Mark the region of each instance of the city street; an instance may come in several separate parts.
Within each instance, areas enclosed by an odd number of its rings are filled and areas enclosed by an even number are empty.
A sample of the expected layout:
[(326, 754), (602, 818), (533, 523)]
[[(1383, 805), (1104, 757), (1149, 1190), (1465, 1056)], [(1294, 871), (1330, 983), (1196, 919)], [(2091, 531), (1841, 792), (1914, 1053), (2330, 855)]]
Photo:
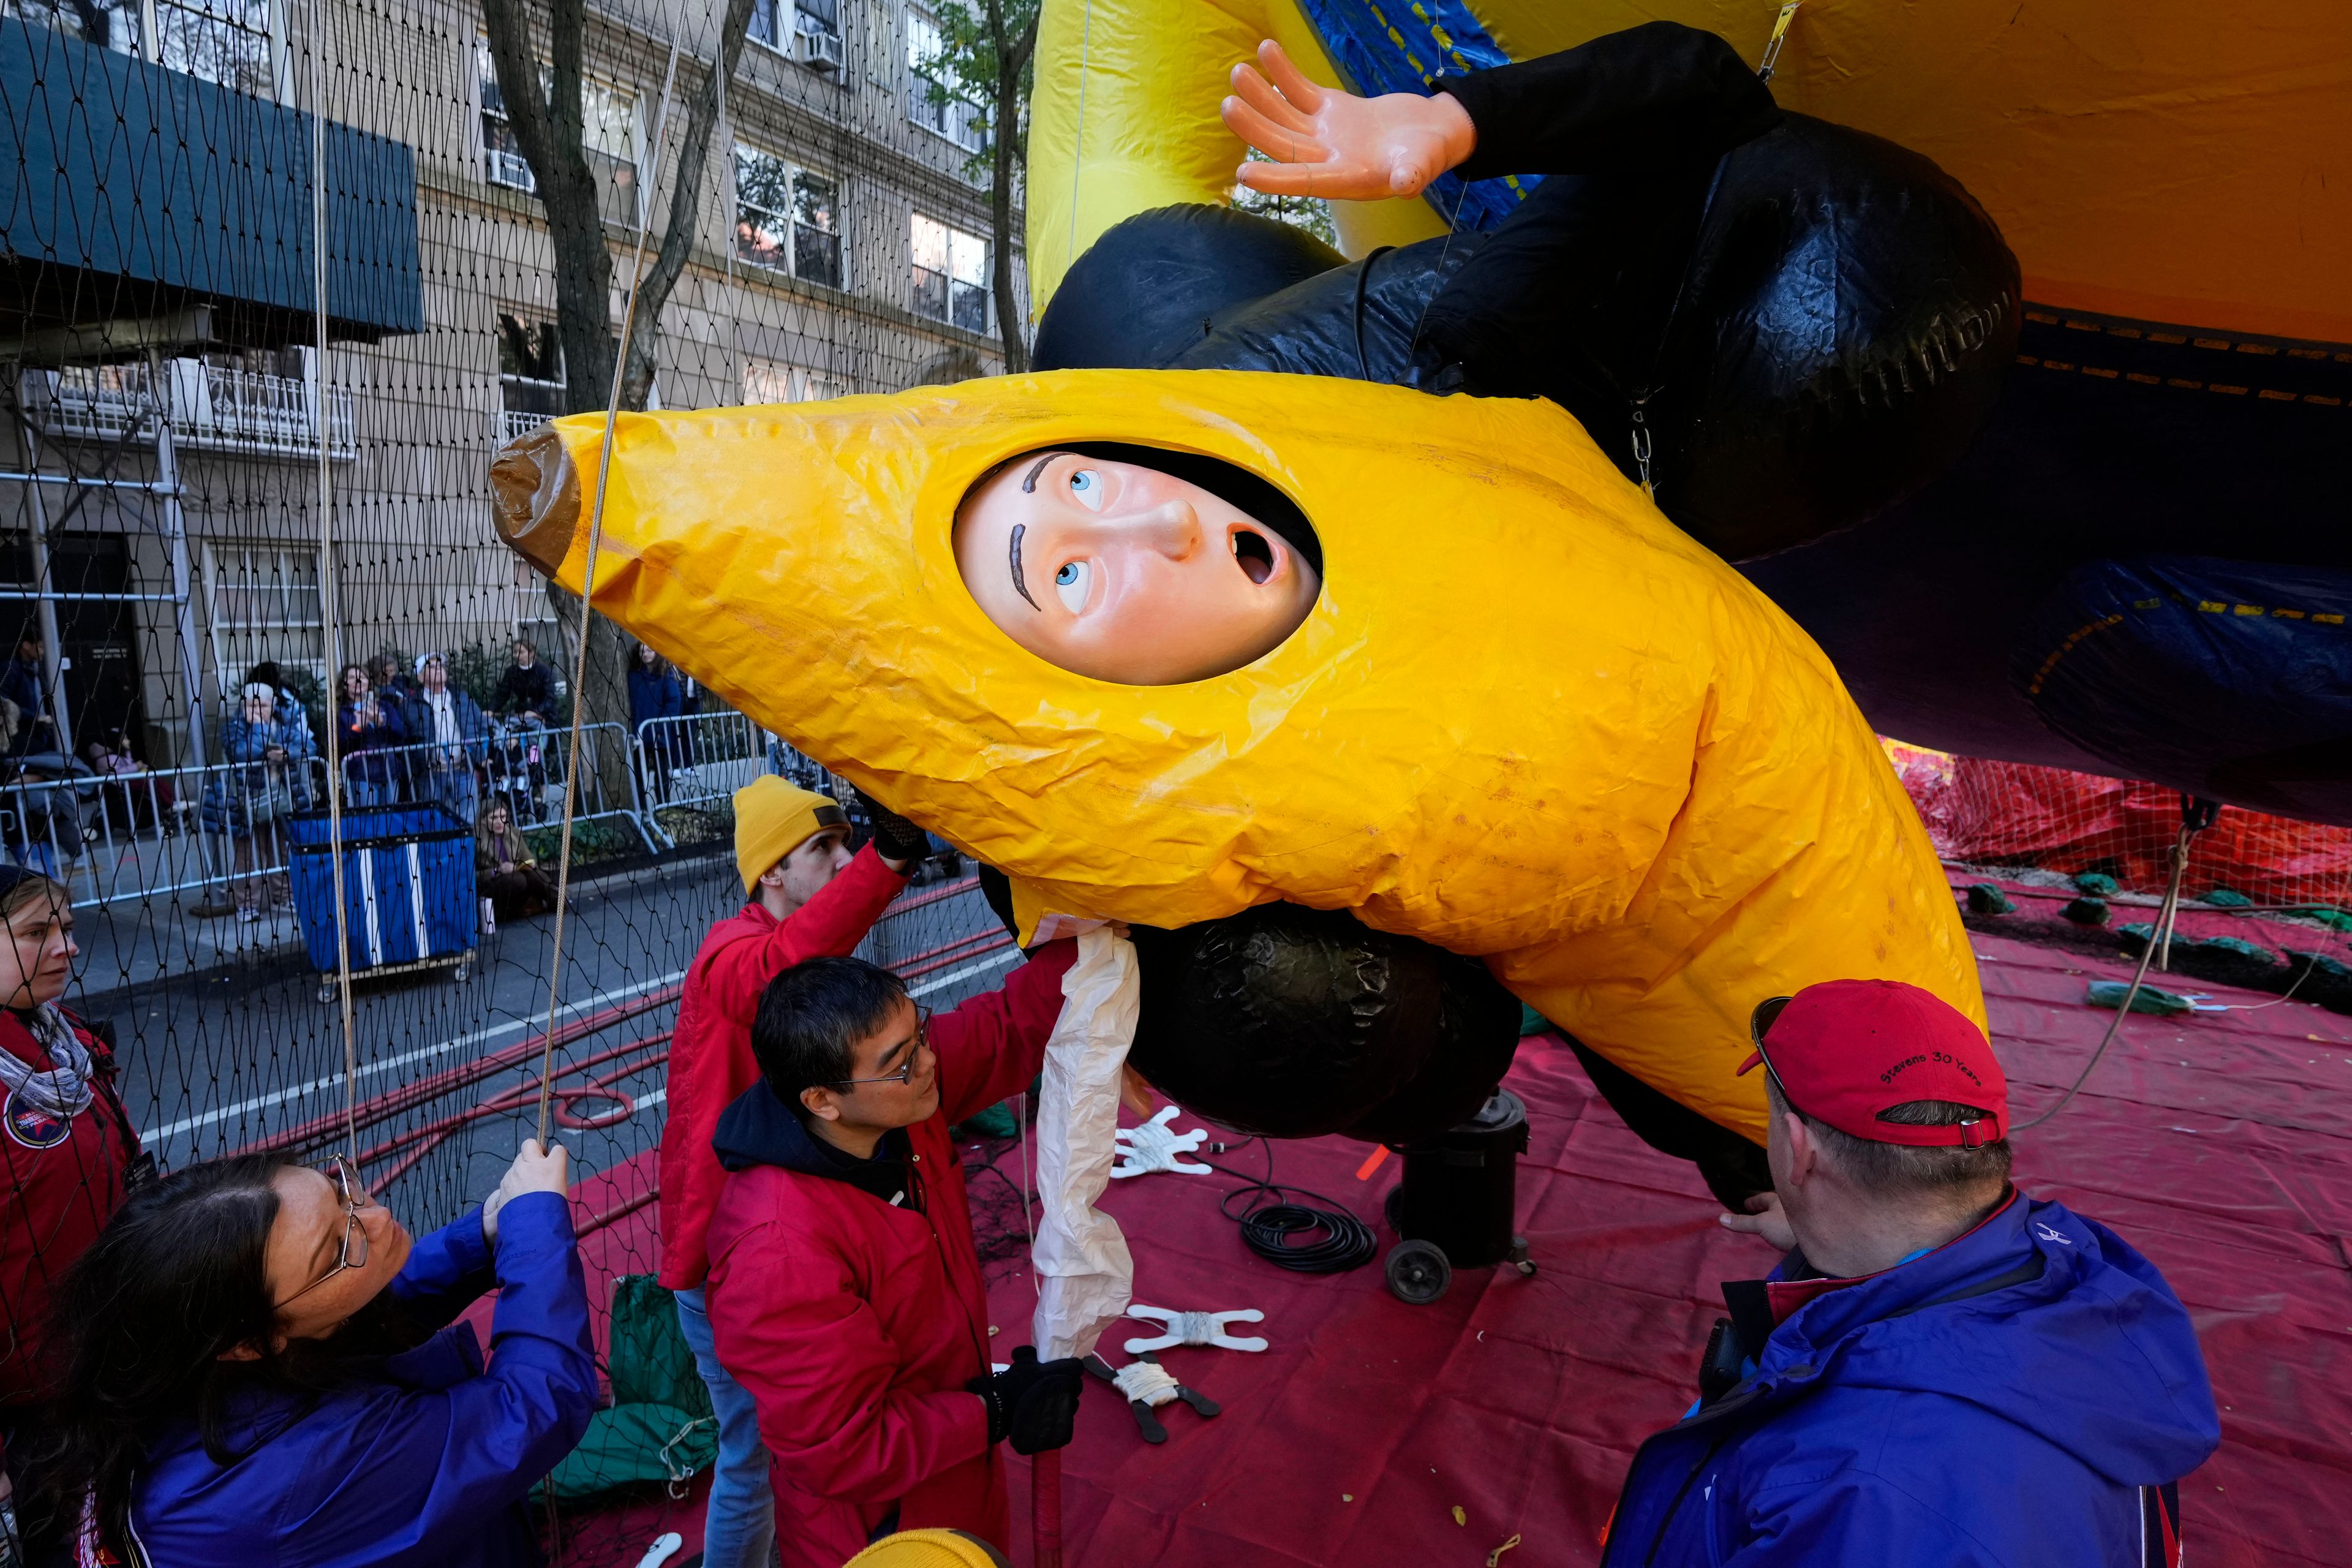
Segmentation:
[[(150, 1148), (167, 1167), (290, 1136), (307, 1152), (341, 1147), (346, 1075), (340, 1006), (320, 1000), (320, 979), (303, 956), (291, 922), (210, 921), (199, 933), (242, 934), (247, 946), (231, 962), (195, 967), (184, 915), (142, 919), (135, 909), (79, 910), (80, 983), (68, 1003), (116, 1027), (125, 1100)], [(446, 968), (360, 981), (353, 987), (353, 1050), (362, 1162), (368, 1179), (412, 1227), (438, 1225), (488, 1191), (519, 1142), (535, 1128), (539, 1056), (550, 997), (552, 919), (511, 922), (486, 940), (462, 984)], [(555, 1081), (558, 1135), (571, 1146), (581, 1176), (614, 1168), (658, 1142), (663, 1116), (666, 1050), (678, 983), (709, 924), (740, 906), (732, 859), (712, 855), (631, 868), (576, 886), (566, 933)], [(943, 1007), (994, 984), (1019, 957), (970, 877), (903, 893), (862, 952), (908, 974), (910, 988), (929, 1005)]]

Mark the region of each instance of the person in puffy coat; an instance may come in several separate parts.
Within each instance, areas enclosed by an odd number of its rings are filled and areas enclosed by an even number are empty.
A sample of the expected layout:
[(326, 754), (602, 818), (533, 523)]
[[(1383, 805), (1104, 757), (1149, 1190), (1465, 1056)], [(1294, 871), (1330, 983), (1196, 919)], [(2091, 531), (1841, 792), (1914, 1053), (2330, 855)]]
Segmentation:
[[(65, 1280), (48, 1447), (37, 1458), (38, 1518), (80, 1520), (88, 1505), (96, 1549), (139, 1568), (526, 1568), (541, 1561), (526, 1496), (585, 1433), (598, 1393), (585, 1291), (567, 1196), (568, 1156), (530, 1140), (482, 1207), (421, 1240), (413, 1239), (339, 1157), (320, 1171), (273, 1154), (238, 1155), (194, 1166), (133, 1194)], [(453, 1321), (489, 1289), (498, 1289), (488, 1367), (472, 1325)]]
[(688, 970), (667, 1061), (667, 1110), (658, 1154), (660, 1258), (658, 1283), (677, 1295), (680, 1326), (709, 1393), (720, 1430), (703, 1532), (706, 1568), (766, 1568), (775, 1531), (768, 1457), (761, 1440), (753, 1401), (719, 1361), (706, 1304), (707, 1231), (726, 1176), (710, 1142), (723, 1110), (760, 1079), (750, 1031), (761, 990), (780, 973), (810, 957), (847, 955), (858, 946), (900, 889), (921, 836), (902, 819), (883, 813), (874, 842), (852, 854), (848, 816), (833, 799), (770, 773), (734, 793), (734, 847), (747, 903), (711, 928)]
[(1024, 1089), (1039, 1072), (1076, 945), (1067, 940), (1044, 944), (1000, 989), (928, 1016), (890, 973), (853, 958), (816, 958), (783, 973), (762, 994), (751, 1035), (762, 1078), (729, 1106), (711, 1142), (729, 1174), (709, 1226), (707, 1305), (719, 1360), (751, 1395), (772, 1462), (778, 1534), (787, 1568), (835, 1568), (879, 1535), (899, 1528), (956, 1528), (1010, 1548), (1003, 1441), (1025, 1455), (1067, 1443), (1077, 1398), (1077, 1362), (1040, 1363), (1029, 1346), (1014, 1349), (1007, 1371), (992, 1373), (984, 1284), (950, 1124)]
[(1727, 1310), (1708, 1347), (1697, 1405), (1638, 1450), (1609, 1530), (1602, 1568), (1791, 1564), (1825, 1568), (2179, 1568), (2182, 1524), (2177, 1483), (2219, 1447), (2218, 1414), (2190, 1318), (2155, 1267), (2106, 1227), (2011, 1186), (2007, 1082), (1981, 1029), (1927, 992), (1888, 981), (1832, 981), (1763, 1004), (1756, 1014), (1756, 1052), (1740, 1070), (1766, 1068), (1773, 1191), (1723, 1221), (1789, 1252), (1768, 1279), (1725, 1284)]
[[(53, 1294), (70, 1264), (92, 1243), (130, 1187), (152, 1175), (152, 1167), (116, 1085), (116, 1067), (109, 1041), (58, 1005), (71, 981), (77, 951), (68, 891), (47, 878), (14, 866), (0, 868), (0, 1441), (5, 1441), (5, 1483), (20, 1493), (35, 1483), (26, 1463), (43, 1446), (37, 1399), (53, 1360), (48, 1336)], [(26, 1560), (37, 1568), (62, 1560), (65, 1542), (33, 1532), (25, 1540)]]

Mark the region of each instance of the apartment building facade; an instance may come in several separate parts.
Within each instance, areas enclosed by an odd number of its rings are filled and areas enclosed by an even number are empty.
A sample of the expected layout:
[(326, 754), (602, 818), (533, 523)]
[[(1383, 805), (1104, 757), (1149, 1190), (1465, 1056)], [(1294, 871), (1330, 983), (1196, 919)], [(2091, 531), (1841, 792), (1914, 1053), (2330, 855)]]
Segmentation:
[[(0, 138), (14, 134), (18, 192), (0, 218), (16, 289), (0, 310), (10, 416), (0, 432), (0, 617), (44, 641), (44, 685), (74, 750), (120, 730), (157, 767), (214, 758), (224, 706), (255, 662), (323, 683), (331, 673), (326, 619), (334, 605), (341, 658), (493, 645), (552, 628), (545, 595), (494, 539), (486, 472), (496, 447), (562, 406), (551, 247), (472, 5), (318, 0), (8, 0), (0, 36)], [(685, 271), (658, 317), (656, 406), (795, 401), (961, 379), (998, 369), (985, 184), (970, 171), (986, 139), (979, 111), (931, 89), (937, 24), (910, 0), (758, 0), (739, 68), (724, 87)], [(604, 205), (616, 331), (640, 223), (658, 247), (675, 202), (687, 106), (717, 59), (722, 4), (604, 0), (586, 14), (583, 142)], [(328, 583), (319, 573), (322, 468), (335, 543)], [(323, 270), (331, 321), (323, 363), (315, 344), (316, 276)], [(326, 221), (314, 226), (313, 150), (324, 151)]]

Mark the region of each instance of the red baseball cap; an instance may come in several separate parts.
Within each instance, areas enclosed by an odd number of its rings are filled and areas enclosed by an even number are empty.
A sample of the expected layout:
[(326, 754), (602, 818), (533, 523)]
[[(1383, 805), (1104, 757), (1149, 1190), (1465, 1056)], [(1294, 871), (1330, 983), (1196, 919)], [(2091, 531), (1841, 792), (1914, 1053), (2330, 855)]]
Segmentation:
[[(1979, 1147), (2007, 1136), (2007, 1080), (1984, 1032), (1950, 1005), (1918, 986), (1884, 980), (1838, 980), (1808, 986), (1791, 997), (1770, 998), (1755, 1010), (1750, 1027), (1757, 1049), (1737, 1069), (1742, 1076), (1762, 1064), (1769, 1068), (1790, 1108), (1858, 1139), (1917, 1147)], [(1912, 1126), (1881, 1121), (1880, 1112), (1916, 1100), (1944, 1100), (1983, 1109), (1985, 1119), (1941, 1126)]]

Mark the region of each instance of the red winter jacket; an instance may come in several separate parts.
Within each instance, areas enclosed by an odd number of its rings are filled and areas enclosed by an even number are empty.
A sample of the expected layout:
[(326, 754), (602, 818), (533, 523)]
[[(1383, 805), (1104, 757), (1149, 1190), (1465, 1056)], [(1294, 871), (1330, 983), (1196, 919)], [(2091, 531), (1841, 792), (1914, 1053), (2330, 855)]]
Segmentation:
[[(92, 1104), (65, 1123), (43, 1115), (8, 1096), (0, 1106), (0, 1407), (33, 1398), (38, 1382), (41, 1343), (52, 1292), (64, 1270), (89, 1246), (123, 1199), (128, 1171), (140, 1155), (140, 1142), (114, 1088), (112, 1054), (79, 1025), (76, 1032), (99, 1066)], [(42, 1072), (55, 1067), (17, 1013), (0, 1009), (0, 1048)]]
[(895, 1502), (901, 1528), (954, 1527), (1011, 1548), (1003, 1460), (988, 1440), (985, 1404), (963, 1387), (992, 1363), (984, 1285), (950, 1124), (1026, 1088), (1040, 1068), (1075, 948), (1068, 941), (1049, 944), (992, 992), (930, 1020), (941, 1106), (930, 1118), (885, 1141), (889, 1191), (912, 1190), (898, 1205), (842, 1173), (845, 1166), (869, 1166), (821, 1145), (763, 1082), (744, 1095), (723, 1119), (717, 1141), (730, 1171), (709, 1229), (709, 1312), (720, 1362), (752, 1394), (772, 1466), (779, 1536), (786, 1568), (836, 1568), (859, 1551)]
[(749, 1031), (759, 996), (771, 980), (794, 963), (818, 957), (851, 954), (906, 882), (866, 847), (808, 903), (782, 922), (755, 902), (712, 928), (688, 970), (667, 1062), (667, 1118), (658, 1156), (660, 1285), (676, 1291), (699, 1287), (709, 1267), (704, 1239), (724, 1174), (710, 1147), (711, 1134), (726, 1107), (760, 1079)]

